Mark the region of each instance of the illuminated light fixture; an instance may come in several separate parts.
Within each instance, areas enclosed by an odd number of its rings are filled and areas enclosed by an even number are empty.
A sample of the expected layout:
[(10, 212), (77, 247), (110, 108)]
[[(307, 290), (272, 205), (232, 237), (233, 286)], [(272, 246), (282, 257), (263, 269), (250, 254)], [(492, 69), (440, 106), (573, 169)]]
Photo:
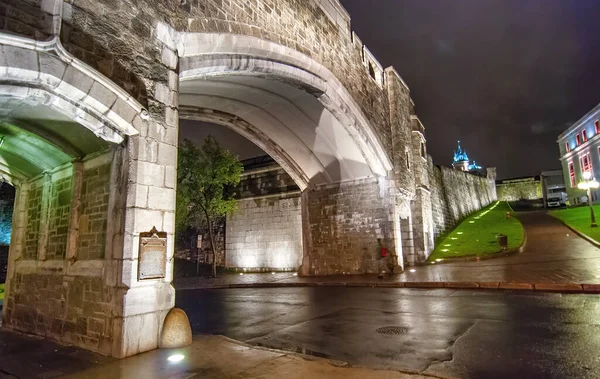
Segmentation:
[(244, 274), (243, 272), (238, 275), (242, 276), (244, 275)]
[(275, 272), (271, 272), (272, 275), (275, 275)]
[(464, 233), (462, 232), (457, 232), (458, 235), (462, 235)]
[(298, 273), (294, 273), (293, 276), (298, 276)]
[(451, 240), (456, 240), (459, 238), (455, 237), (451, 237)]
[(448, 249), (443, 249), (440, 251), (444, 252), (448, 252), (450, 250)]
[(474, 221), (469, 221), (470, 224), (474, 224), (476, 222)]
[(438, 262), (444, 261), (442, 260), (444, 259), (439, 258), (435, 260)]
[(415, 273), (417, 271), (415, 269), (411, 269), (409, 270), (411, 273)]
[(435, 264), (435, 262), (431, 262), (431, 264)]
[(583, 178), (584, 180), (577, 185), (578, 188), (587, 191), (588, 204), (590, 209), (591, 221), (591, 227), (596, 227), (598, 226), (596, 222), (593, 206), (593, 199), (591, 195), (591, 190), (596, 189), (600, 187), (600, 183), (593, 178), (591, 171), (585, 171), (583, 174)]
[(185, 358), (185, 356), (181, 354), (175, 354), (168, 357), (167, 360), (172, 363), (177, 363), (181, 361)]
[(448, 247), (452, 246), (450, 245), (452, 244), (446, 244), (443, 246)]

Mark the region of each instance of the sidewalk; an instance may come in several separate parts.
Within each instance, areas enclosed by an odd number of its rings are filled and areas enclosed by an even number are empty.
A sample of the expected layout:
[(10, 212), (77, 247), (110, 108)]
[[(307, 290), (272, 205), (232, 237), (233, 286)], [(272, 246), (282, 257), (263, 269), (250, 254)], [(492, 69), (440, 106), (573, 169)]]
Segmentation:
[[(204, 379), (253, 378), (275, 379), (282, 378), (323, 378), (356, 379), (364, 378), (391, 379), (426, 379), (432, 377), (389, 371), (350, 367), (345, 363), (307, 356), (293, 353), (250, 346), (221, 336), (195, 336), (192, 345), (181, 349), (155, 350), (122, 360), (103, 356), (71, 346), (63, 346), (47, 340), (0, 329), (0, 379), (38, 378), (125, 379), (183, 379), (200, 378)], [(176, 354), (185, 355), (181, 362), (171, 362), (166, 358)]]
[(367, 286), (429, 288), (471, 288), (585, 292), (600, 293), (600, 249), (578, 236), (556, 219), (542, 212), (527, 212), (517, 214), (527, 233), (527, 244), (525, 250), (521, 253), (501, 258), (477, 261), (444, 263), (406, 268), (405, 272), (378, 280), (376, 275), (346, 275), (315, 277), (298, 277), (291, 273), (261, 274), (225, 274), (216, 279), (188, 278), (175, 278), (174, 285), (178, 290), (200, 288), (286, 287), (295, 286)]

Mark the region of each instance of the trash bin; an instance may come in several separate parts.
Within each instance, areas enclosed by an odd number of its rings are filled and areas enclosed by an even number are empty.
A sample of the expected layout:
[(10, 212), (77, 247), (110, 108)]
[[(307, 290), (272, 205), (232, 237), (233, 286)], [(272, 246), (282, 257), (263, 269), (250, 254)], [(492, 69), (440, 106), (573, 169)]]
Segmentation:
[(501, 249), (506, 249), (508, 245), (508, 238), (507, 236), (502, 234), (499, 234), (496, 236), (498, 244), (503, 248)]

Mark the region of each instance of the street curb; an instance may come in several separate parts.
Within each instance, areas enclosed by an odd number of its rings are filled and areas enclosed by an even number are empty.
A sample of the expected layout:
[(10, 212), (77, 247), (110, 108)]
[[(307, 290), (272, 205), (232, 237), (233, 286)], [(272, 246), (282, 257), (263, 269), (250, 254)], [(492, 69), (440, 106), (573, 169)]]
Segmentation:
[(566, 227), (572, 231), (574, 233), (585, 240), (597, 247), (600, 247), (600, 242), (597, 241), (585, 234), (579, 231), (578, 231), (567, 224), (562, 220), (556, 217), (549, 213), (548, 213), (550, 216), (559, 221)]
[(381, 281), (375, 281), (371, 282), (309, 282), (299, 283), (283, 282), (259, 283), (253, 284), (247, 283), (224, 285), (217, 285), (194, 288), (176, 288), (177, 291), (196, 290), (225, 289), (264, 288), (292, 288), (309, 287), (313, 288), (320, 287), (350, 287), (357, 288), (361, 287), (427, 289), (457, 289), (513, 291), (547, 292), (595, 294), (600, 294), (600, 284), (566, 283), (537, 283), (515, 282), (403, 282)]

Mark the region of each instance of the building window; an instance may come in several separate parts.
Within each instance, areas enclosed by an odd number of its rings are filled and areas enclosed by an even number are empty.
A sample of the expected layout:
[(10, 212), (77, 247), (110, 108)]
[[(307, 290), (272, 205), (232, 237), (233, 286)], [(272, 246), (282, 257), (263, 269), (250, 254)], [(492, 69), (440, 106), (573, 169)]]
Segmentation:
[(588, 153), (580, 157), (581, 170), (582, 174), (586, 172), (592, 172), (591, 155)]
[(568, 142), (565, 142), (565, 149), (567, 153), (571, 151), (570, 148), (570, 146)]
[(569, 163), (569, 172), (571, 187), (575, 188), (574, 187), (576, 186), (575, 179), (575, 174), (574, 167), (573, 163)]
[(576, 137), (576, 145), (579, 146), (581, 145), (581, 139), (579, 134), (577, 134)]
[(409, 171), (410, 169), (410, 161), (409, 152), (407, 151), (405, 152), (406, 158), (406, 164)]
[(598, 134), (600, 133), (600, 124), (599, 120), (596, 120), (594, 124), (595, 126), (595, 133)]
[(588, 140), (586, 130), (583, 130), (582, 133), (582, 138), (583, 142), (586, 142)]
[(421, 156), (422, 158), (426, 158), (426, 154), (425, 145), (422, 141), (420, 145)]

